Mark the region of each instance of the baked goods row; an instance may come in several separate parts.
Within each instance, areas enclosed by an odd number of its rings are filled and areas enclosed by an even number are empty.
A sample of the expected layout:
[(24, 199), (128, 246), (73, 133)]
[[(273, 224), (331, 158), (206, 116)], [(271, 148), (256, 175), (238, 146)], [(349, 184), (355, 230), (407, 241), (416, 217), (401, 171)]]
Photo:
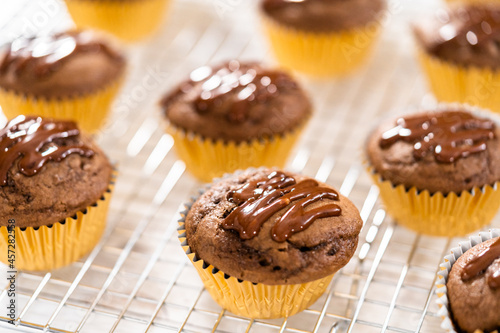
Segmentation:
[[(281, 167), (309, 118), (314, 116), (312, 103), (295, 77), (285, 71), (233, 60), (218, 66), (205, 66), (193, 71), (188, 78), (160, 101), (177, 153), (194, 176), (208, 182), (229, 172), (235, 172), (215, 181), (189, 205), (180, 224), (181, 243), (210, 293), (221, 306), (235, 313), (254, 318), (273, 318), (293, 315), (311, 305), (324, 291), (335, 273), (353, 257), (363, 223), (355, 206), (333, 188), (309, 178), (274, 168), (253, 169), (248, 167)], [(74, 262), (92, 249), (102, 235), (114, 179), (113, 166), (85, 133), (100, 129), (125, 73), (125, 57), (108, 41), (87, 31), (73, 31), (40, 38), (18, 38), (2, 55), (0, 67), (0, 105), (11, 120), (0, 133), (0, 209), (2, 241), (0, 248), (3, 263), (9, 264), (8, 247), (15, 234), (16, 268), (31, 270), (53, 269)], [(407, 115), (382, 123), (366, 138), (365, 161), (387, 209), (398, 223), (420, 233), (441, 236), (461, 236), (489, 225), (500, 205), (500, 123), (492, 112), (460, 104), (444, 105), (440, 108)], [(349, 72), (366, 59), (381, 27), (376, 15), (386, 6), (382, 1), (354, 1), (336, 2), (313, 0), (298, 2), (275, 0), (262, 2), (263, 19), (278, 61), (285, 67), (315, 76), (333, 76)], [(500, 11), (493, 6), (458, 8), (431, 29), (415, 28), (423, 62), (438, 100), (466, 102), (496, 111), (496, 62)], [(480, 329), (490, 331), (499, 327), (498, 311), (471, 324), (455, 318), (478, 317), (452, 295), (465, 295), (485, 280), (480, 299), (497, 308), (500, 302), (497, 280), (500, 264), (496, 242), (479, 258), (481, 267), (461, 279), (461, 292), (450, 281), (450, 313), (459, 330)], [(369, 8), (354, 20), (347, 13), (360, 5)]]

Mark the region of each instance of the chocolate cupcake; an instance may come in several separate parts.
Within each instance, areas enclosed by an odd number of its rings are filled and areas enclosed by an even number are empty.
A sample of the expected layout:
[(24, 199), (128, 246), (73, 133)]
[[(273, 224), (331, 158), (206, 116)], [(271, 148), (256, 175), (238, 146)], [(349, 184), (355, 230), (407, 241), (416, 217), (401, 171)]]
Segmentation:
[(493, 4), (473, 5), (451, 9), (446, 16), (441, 15), (430, 21), (425, 21), (415, 27), (415, 33), (420, 51), (420, 59), (429, 81), (431, 89), (439, 101), (465, 103), (478, 106), (500, 112), (500, 62), (498, 54), (500, 53), (500, 6)]
[(267, 69), (256, 63), (241, 63), (237, 61), (231, 61), (223, 65), (213, 68), (205, 66), (197, 69), (191, 73), (190, 79), (180, 84), (178, 88), (166, 95), (161, 102), (164, 113), (169, 122), (168, 132), (174, 137), (176, 150), (180, 158), (185, 161), (188, 169), (201, 180), (209, 181), (228, 172), (253, 166), (283, 166), (301, 130), (312, 113), (311, 103), (308, 97), (296, 81), (286, 73), (279, 70)]
[(490, 222), (498, 210), (500, 203), (500, 194), (498, 188), (500, 180), (500, 130), (493, 120), (479, 116), (460, 108), (454, 109), (450, 106), (450, 110), (439, 110), (414, 114), (383, 123), (368, 138), (366, 152), (370, 171), (375, 182), (381, 188), (381, 196), (390, 214), (401, 224), (421, 233), (444, 236), (463, 235), (478, 229)]
[(444, 319), (442, 327), (451, 332), (476, 333), (481, 332), (497, 332), (500, 328), (500, 280), (500, 230), (494, 230), (488, 233), (483, 233), (478, 237), (471, 237), (468, 242), (461, 243), (460, 247), (452, 249), (452, 254), (445, 257), (445, 261), (441, 266), (442, 270), (439, 274), (439, 280), (437, 284), (440, 308), (440, 313)]
[(313, 76), (329, 76), (347, 73), (362, 64), (367, 58), (380, 32), (382, 25), (379, 21), (386, 7), (386, 0), (354, 0), (348, 1), (314, 0), (293, 1), (283, 0), (261, 0), (261, 10), (264, 22), (274, 54), (281, 65)]
[(117, 49), (109, 41), (89, 31), (70, 31), (47, 36), (31, 37), (20, 37), (11, 42), (0, 54), (0, 104), (6, 116), (12, 118), (20, 114), (27, 115), (36, 115), (77, 121), (84, 131), (94, 132), (102, 126), (110, 109), (110, 105), (119, 88), (125, 72), (125, 59)]
[(9, 243), (8, 233), (14, 229), (16, 242), (16, 267), (20, 269), (35, 270), (53, 269), (71, 263), (90, 251), (98, 241), (104, 230), (112, 180), (112, 168), (106, 156), (89, 138), (81, 134), (75, 123), (70, 121), (61, 121), (29, 116), (19, 116), (9, 122), (6, 127), (0, 130), (0, 230), (1, 261), (6, 263), (7, 247)]
[(334, 274), (349, 261), (355, 252), (362, 223), (358, 210), (349, 200), (327, 185), (307, 177), (277, 170), (264, 169), (251, 169), (228, 176), (214, 183), (190, 205), (180, 225), (182, 246), (193, 262), (207, 289), (215, 300), (223, 307), (237, 314), (254, 318), (271, 318), (291, 316), (312, 304), (325, 290)]

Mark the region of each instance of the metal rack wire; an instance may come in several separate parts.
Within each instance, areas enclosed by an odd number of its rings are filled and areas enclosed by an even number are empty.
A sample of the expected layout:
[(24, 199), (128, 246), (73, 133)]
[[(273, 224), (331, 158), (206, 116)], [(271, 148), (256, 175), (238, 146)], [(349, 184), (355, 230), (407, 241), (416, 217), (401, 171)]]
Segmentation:
[[(252, 320), (236, 316), (223, 310), (211, 299), (178, 244), (176, 222), (181, 205), (200, 185), (185, 172), (185, 165), (174, 156), (172, 138), (165, 134), (156, 102), (162, 94), (197, 66), (233, 58), (270, 61), (265, 42), (259, 32), (253, 2), (234, 0), (216, 1), (180, 0), (175, 2), (166, 24), (157, 35), (147, 42), (128, 48), (131, 65), (128, 82), (117, 102), (110, 125), (99, 137), (100, 144), (119, 165), (120, 172), (109, 215), (109, 225), (99, 245), (86, 257), (73, 265), (52, 272), (19, 272), (17, 279), (19, 313), (15, 327), (6, 323), (7, 318), (0, 314), (0, 330), (33, 328), (37, 331), (64, 332), (397, 332), (440, 332), (433, 287), (439, 262), (444, 255), (459, 240), (421, 236), (394, 225), (378, 202), (378, 189), (372, 185), (360, 162), (362, 142), (369, 130), (380, 117), (394, 114), (411, 106), (432, 104), (413, 56), (412, 42), (406, 24), (412, 17), (432, 11), (440, 4), (432, 0), (416, 2), (405, 0), (391, 2), (384, 34), (372, 60), (356, 74), (339, 80), (317, 82), (301, 78), (314, 99), (316, 112), (289, 164), (289, 169), (311, 175), (338, 188), (358, 206), (365, 223), (356, 255), (346, 267), (336, 274), (326, 293), (310, 308), (288, 319)], [(7, 39), (34, 27), (41, 31), (64, 28), (71, 24), (62, 4), (56, 0), (24, 0), (13, 5), (0, 18), (1, 38)], [(7, 298), (5, 288), (0, 295), (2, 307)], [(49, 17), (45, 23), (36, 17)]]

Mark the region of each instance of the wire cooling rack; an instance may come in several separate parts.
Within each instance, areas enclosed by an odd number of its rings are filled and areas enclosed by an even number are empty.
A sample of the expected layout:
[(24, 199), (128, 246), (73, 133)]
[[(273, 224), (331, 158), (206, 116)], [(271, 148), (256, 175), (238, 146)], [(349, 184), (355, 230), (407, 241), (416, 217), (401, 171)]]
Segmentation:
[[(229, 59), (260, 60), (272, 64), (272, 59), (260, 30), (254, 0), (177, 0), (172, 6), (165, 24), (157, 35), (141, 44), (127, 47), (130, 63), (129, 79), (116, 103), (113, 116), (106, 130), (99, 135), (98, 141), (119, 167), (120, 172), (110, 210), (108, 227), (101, 241), (87, 257), (65, 268), (49, 272), (19, 272), (17, 276), (17, 319), (14, 326), (6, 323), (7, 317), (0, 309), (0, 331), (101, 332), (323, 332), (441, 332), (433, 288), (440, 259), (460, 240), (422, 236), (395, 225), (378, 203), (378, 191), (364, 171), (361, 159), (361, 147), (370, 128), (382, 118), (419, 106), (431, 106), (434, 102), (427, 92), (422, 75), (414, 59), (414, 49), (408, 22), (436, 10), (442, 4), (432, 1), (391, 0), (386, 17), (382, 21), (385, 31), (371, 61), (356, 73), (346, 78), (316, 82), (300, 77), (315, 102), (316, 112), (289, 162), (288, 169), (305, 173), (337, 187), (358, 206), (365, 224), (356, 253), (348, 265), (336, 274), (326, 293), (310, 308), (288, 319), (252, 320), (236, 316), (223, 310), (211, 299), (179, 245), (176, 228), (182, 203), (200, 186), (185, 170), (185, 165), (176, 158), (171, 137), (167, 135), (156, 104), (162, 93), (171, 88), (196, 67)], [(4, 1), (0, 16), (0, 43), (20, 34), (63, 29), (72, 26), (63, 4), (57, 0)], [(7, 304), (6, 288), (0, 295), (1, 309)], [(2, 266), (0, 276), (4, 276), (6, 268)], [(499, 227), (498, 217), (493, 224)]]

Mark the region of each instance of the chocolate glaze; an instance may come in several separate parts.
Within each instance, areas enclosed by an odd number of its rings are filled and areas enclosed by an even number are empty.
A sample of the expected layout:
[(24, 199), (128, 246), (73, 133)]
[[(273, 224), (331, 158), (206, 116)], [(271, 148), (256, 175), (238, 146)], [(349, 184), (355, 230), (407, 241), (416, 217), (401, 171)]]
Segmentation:
[(261, 8), (263, 12), (274, 20), (289, 27), (314, 32), (328, 32), (358, 28), (364, 26), (368, 23), (376, 21), (378, 15), (385, 9), (386, 5), (385, 0), (304, 0), (300, 1), (280, 0), (261, 0)]
[(272, 239), (278, 242), (283, 242), (296, 233), (308, 228), (316, 219), (341, 215), (341, 208), (337, 205), (332, 203), (313, 209), (305, 210), (307, 206), (322, 199), (339, 200), (339, 195), (335, 190), (320, 186), (315, 180), (309, 179), (297, 183), (295, 178), (279, 171), (275, 171), (268, 175), (266, 179), (251, 181), (240, 188), (228, 193), (228, 200), (238, 205), (223, 221), (223, 228), (238, 231), (241, 239), (251, 239), (259, 234), (262, 224), (283, 208), (289, 207), (286, 211), (277, 221), (271, 231)]
[(444, 163), (452, 163), (462, 157), (466, 157), (472, 154), (482, 152), (486, 150), (486, 142), (495, 138), (495, 126), (494, 122), (490, 120), (477, 118), (467, 112), (455, 111), (449, 111), (435, 114), (430, 113), (408, 117), (398, 119), (395, 127), (383, 133), (379, 143), (381, 148), (385, 149), (391, 146), (398, 141), (403, 141), (414, 144), (414, 157), (418, 160), (423, 158), (429, 154), (434, 154), (436, 161)]
[(416, 37), (428, 53), (440, 59), (461, 65), (467, 67), (472, 66), (474, 67), (500, 69), (500, 59), (498, 55), (500, 52), (500, 8), (492, 4), (490, 5), (479, 5), (461, 6), (449, 11), (446, 16), (441, 14), (439, 18), (423, 22), (415, 26)]
[(57, 121), (29, 116), (18, 116), (9, 122), (6, 127), (0, 130), (0, 186), (6, 185), (8, 171), (19, 157), (18, 165), (20, 172), (27, 176), (33, 176), (49, 161), (59, 162), (70, 154), (78, 154), (82, 156), (89, 157), (93, 156), (95, 152), (89, 147), (78, 140), (80, 132), (75, 123), (71, 121)]
[[(472, 257), (464, 268), (461, 278), (465, 282), (485, 272), (487, 269), (495, 260), (500, 258), (500, 236), (497, 240), (492, 243), (482, 251)], [(500, 269), (498, 269), (488, 273), (490, 274), (487, 277), (487, 281), (490, 288), (495, 289), (500, 288)], [(496, 267), (500, 268), (500, 266)]]
[(285, 86), (291, 88), (296, 86), (295, 82), (284, 72), (269, 70), (263, 70), (252, 63), (244, 64), (237, 61), (231, 61), (213, 70), (209, 67), (201, 67), (191, 73), (190, 80), (181, 84), (179, 88), (162, 100), (162, 104), (165, 108), (174, 101), (184, 94), (194, 93), (194, 87), (202, 87), (196, 91), (197, 97), (192, 103), (198, 114), (213, 113), (220, 111), (229, 98), (232, 104), (227, 109), (226, 119), (232, 123), (241, 123), (248, 119), (250, 107), (255, 104), (264, 104), (279, 94), (279, 90)]
[(9, 48), (0, 64), (0, 74), (4, 74), (9, 70), (13, 70), (14, 74), (19, 75), (28, 68), (28, 64), (34, 64), (33, 71), (34, 75), (38, 77), (43, 77), (51, 74), (58, 69), (65, 60), (79, 53), (97, 52), (102, 51), (106, 53), (111, 58), (123, 61), (122, 56), (105, 44), (93, 38), (91, 33), (87, 32), (64, 32), (49, 36), (25, 37), (20, 37), (10, 43)]
[(442, 31), (448, 31), (442, 36), (443, 40), (430, 49), (430, 52), (439, 55), (447, 52), (446, 49), (458, 49), (464, 46), (468, 47), (476, 53), (489, 53), (492, 46), (498, 49), (497, 45), (500, 41), (500, 10), (492, 10), (470, 7), (467, 11), (461, 14), (463, 21), (462, 25), (457, 27), (455, 23), (449, 23), (440, 29)]

